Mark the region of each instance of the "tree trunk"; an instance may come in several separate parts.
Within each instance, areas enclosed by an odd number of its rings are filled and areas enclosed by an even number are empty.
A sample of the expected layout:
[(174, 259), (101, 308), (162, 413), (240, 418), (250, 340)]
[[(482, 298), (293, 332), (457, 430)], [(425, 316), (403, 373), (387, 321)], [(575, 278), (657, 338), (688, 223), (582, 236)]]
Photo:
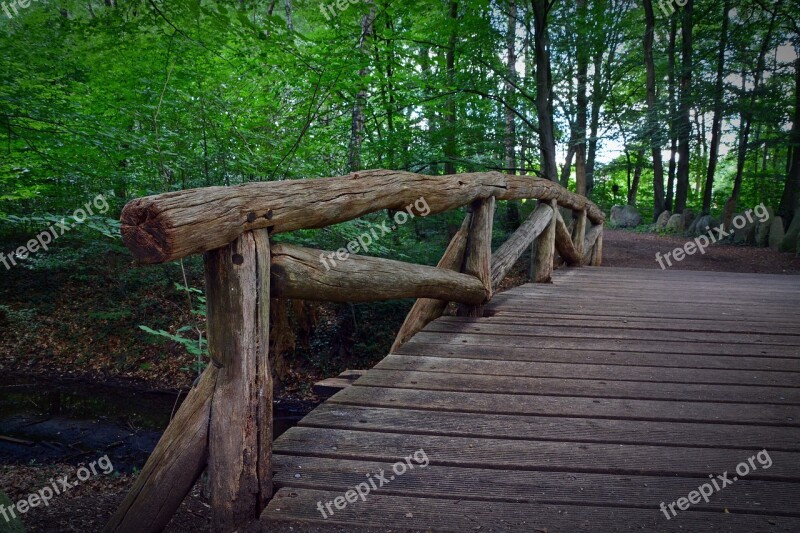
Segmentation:
[(577, 68), (577, 90), (576, 99), (577, 121), (576, 170), (576, 193), (586, 196), (587, 192), (586, 173), (587, 141), (587, 121), (588, 105), (587, 88), (588, 66), (588, 40), (586, 36), (587, 6), (585, 0), (577, 0), (577, 48), (576, 52)]
[(664, 197), (663, 168), (661, 153), (661, 137), (659, 133), (656, 98), (656, 78), (653, 54), (653, 45), (655, 25), (655, 18), (652, 4), (652, 0), (644, 0), (646, 27), (644, 39), (644, 49), (647, 77), (647, 83), (648, 129), (652, 152), (654, 171), (653, 185), (654, 195), (654, 221), (665, 208)]
[(754, 74), (753, 88), (751, 92), (749, 105), (744, 106), (742, 114), (743, 125), (740, 136), (737, 158), (737, 169), (733, 189), (724, 214), (725, 224), (729, 224), (737, 205), (741, 189), (750, 131), (752, 126), (753, 111), (760, 88), (765, 64), (766, 55), (772, 36), (776, 16), (779, 11), (782, 0), (778, 0), (774, 7), (767, 32), (761, 44)]
[[(456, 99), (454, 94), (450, 94), (447, 99), (446, 104), (445, 121), (447, 130), (446, 133), (444, 149), (445, 167), (444, 173), (448, 175), (456, 173), (456, 168), (455, 161), (457, 157), (456, 124), (457, 124), (456, 113)], [(455, 87), (455, 57), (457, 40), (458, 2), (451, 0), (449, 3), (449, 15), (451, 26), (446, 53), (446, 72), (449, 88)]]
[[(515, 90), (513, 86), (517, 79), (516, 62), (517, 58), (516, 51), (516, 32), (517, 10), (516, 2), (511, 0), (509, 4), (509, 11), (506, 36), (507, 56), (507, 71), (508, 81), (505, 87), (505, 165), (507, 173), (516, 174), (516, 131), (513, 104)], [(519, 204), (510, 200), (507, 204), (507, 221), (510, 228), (515, 229), (520, 226)]]
[(557, 171), (555, 153), (555, 140), (553, 120), (552, 97), (551, 91), (552, 87), (551, 78), (549, 40), (547, 24), (548, 10), (548, 0), (532, 0), (534, 20), (534, 42), (536, 65), (536, 104), (539, 128), (542, 176), (552, 181), (557, 181)]
[(795, 111), (792, 129), (790, 135), (790, 155), (787, 153), (787, 160), (791, 161), (778, 211), (778, 214), (783, 217), (784, 221), (791, 220), (797, 210), (800, 209), (800, 57), (794, 61), (795, 71)]
[(675, 213), (682, 213), (686, 206), (689, 188), (691, 147), (690, 143), (691, 131), (691, 119), (690, 115), (692, 84), (692, 60), (693, 0), (688, 0), (681, 13), (681, 35), (682, 39), (681, 48), (681, 72), (680, 81), (678, 129), (678, 150), (679, 156), (677, 168), (676, 181)]
[[(361, 154), (361, 148), (363, 143), (365, 122), (364, 109), (366, 105), (367, 95), (367, 91), (366, 87), (361, 87), (357, 95), (353, 108), (351, 124), (351, 131), (349, 148), (348, 171), (353, 172), (360, 171), (362, 167)], [(361, 30), (358, 46), (358, 51), (363, 52), (367, 38), (372, 35), (375, 15), (375, 10), (373, 6), (370, 12), (362, 17)], [(365, 79), (368, 73), (368, 69), (366, 67), (359, 70), (359, 78)]]
[(677, 15), (673, 13), (670, 19), (670, 28), (668, 50), (668, 96), (669, 100), (668, 105), (668, 117), (670, 144), (670, 153), (668, 169), (667, 188), (665, 202), (665, 209), (672, 210), (674, 198), (674, 187), (677, 161), (676, 156), (678, 143), (675, 122), (677, 117), (676, 94), (675, 65), (675, 60), (677, 33)]
[(633, 181), (629, 189), (627, 201), (628, 205), (635, 206), (641, 176), (643, 168), (644, 158), (644, 149), (639, 149), (636, 154), (637, 159), (633, 177)]
[(712, 121), (712, 133), (709, 159), (703, 195), (702, 214), (706, 215), (710, 213), (711, 202), (715, 171), (717, 164), (721, 134), (721, 128), (723, 116), (725, 51), (727, 46), (728, 29), (729, 23), (730, 0), (724, 0), (722, 26), (717, 59), (717, 66), (714, 99), (714, 113)]

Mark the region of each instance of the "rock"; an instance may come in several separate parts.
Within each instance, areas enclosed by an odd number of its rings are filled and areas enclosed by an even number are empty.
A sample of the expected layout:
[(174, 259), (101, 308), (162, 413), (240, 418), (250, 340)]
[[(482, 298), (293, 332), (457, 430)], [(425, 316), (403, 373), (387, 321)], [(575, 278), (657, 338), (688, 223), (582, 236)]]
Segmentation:
[(655, 226), (656, 229), (664, 229), (669, 221), (671, 214), (670, 210), (664, 210), (659, 216), (656, 221)]
[(692, 225), (692, 229), (690, 233), (695, 236), (708, 233), (712, 229), (718, 225), (715, 219), (710, 215), (704, 215), (697, 218), (695, 223)]
[(770, 220), (765, 222), (759, 222), (756, 224), (755, 237), (755, 245), (758, 247), (764, 247), (768, 246), (769, 242), (769, 235), (771, 224)]
[(669, 219), (665, 227), (666, 230), (672, 232), (678, 232), (683, 230), (682, 221), (682, 216), (679, 214), (673, 214)]
[[(754, 218), (752, 222), (745, 213), (739, 213), (732, 217), (732, 229), (734, 233), (734, 243), (739, 244), (755, 244), (756, 219)], [(736, 226), (743, 226), (738, 228)], [(744, 225), (740, 222), (743, 221)]]
[(611, 211), (610, 218), (611, 221), (615, 226), (625, 228), (632, 228), (638, 226), (642, 223), (642, 218), (635, 207), (628, 205), (623, 206), (613, 206)]
[(681, 229), (683, 230), (689, 228), (693, 222), (695, 220), (696, 216), (693, 210), (687, 208), (682, 212)]
[(800, 248), (797, 244), (800, 237), (800, 208), (795, 213), (783, 239), (780, 246), (780, 250), (784, 252), (788, 252), (792, 253), (796, 252), (800, 252)]
[(777, 216), (772, 219), (770, 226), (768, 241), (769, 246), (771, 249), (778, 250), (784, 237), (784, 230), (782, 217)]

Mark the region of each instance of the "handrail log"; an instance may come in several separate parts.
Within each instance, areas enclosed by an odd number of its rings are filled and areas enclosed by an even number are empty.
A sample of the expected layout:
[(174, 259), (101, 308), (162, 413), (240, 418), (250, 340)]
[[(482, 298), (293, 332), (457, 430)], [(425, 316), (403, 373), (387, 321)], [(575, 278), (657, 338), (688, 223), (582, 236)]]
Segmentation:
[(493, 290), (497, 287), (524, 252), (530, 247), (533, 242), (549, 225), (554, 211), (548, 204), (541, 203), (537, 207), (525, 221), (492, 256), (492, 282)]
[(339, 302), (360, 302), (423, 297), (475, 305), (485, 302), (488, 295), (482, 282), (476, 277), (441, 268), (413, 264), (394, 260), (349, 254), (345, 260), (337, 258), (336, 254), (287, 244), (279, 244), (272, 247), (272, 297)]
[(441, 176), (432, 176), (392, 170), (371, 170), (330, 178), (248, 183), (232, 187), (212, 187), (172, 192), (136, 199), (127, 204), (121, 215), (123, 241), (140, 264), (161, 263), (222, 247), (249, 230), (268, 228), (272, 234), (307, 228), (319, 228), (346, 221), (383, 209), (406, 210), (422, 197), (432, 213), (448, 211), (468, 204), (478, 199), (516, 200), (526, 198), (557, 201), (559, 205), (578, 211), (586, 210), (590, 221), (599, 224), (605, 219), (602, 211), (587, 199), (543, 178), (508, 175), (497, 172), (487, 172)]

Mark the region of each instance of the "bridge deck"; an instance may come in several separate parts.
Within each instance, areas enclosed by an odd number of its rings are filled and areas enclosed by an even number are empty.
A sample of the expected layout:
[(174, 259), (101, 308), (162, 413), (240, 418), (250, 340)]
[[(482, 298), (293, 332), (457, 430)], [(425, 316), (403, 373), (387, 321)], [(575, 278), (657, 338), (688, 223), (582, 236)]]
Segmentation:
[[(351, 386), (331, 398), (274, 443), (276, 495), (262, 516), (262, 524), (285, 520), (384, 530), (513, 531), (633, 530), (680, 531), (800, 531), (800, 277), (603, 268), (557, 271), (553, 284), (525, 285), (495, 296), (483, 319), (441, 317)], [(346, 492), (371, 478), (376, 484), (364, 500), (347, 501)], [(707, 501), (691, 493), (713, 479), (717, 486)], [(406, 472), (396, 476), (392, 465), (417, 451)], [(677, 513), (668, 520), (659, 507), (662, 501)]]

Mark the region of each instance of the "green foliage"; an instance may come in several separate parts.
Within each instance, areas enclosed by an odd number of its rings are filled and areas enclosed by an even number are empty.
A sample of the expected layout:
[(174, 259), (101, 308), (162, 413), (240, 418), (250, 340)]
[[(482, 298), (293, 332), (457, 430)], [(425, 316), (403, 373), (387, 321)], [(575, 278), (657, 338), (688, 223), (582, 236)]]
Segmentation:
[(201, 327), (201, 323), (205, 321), (206, 315), (206, 299), (201, 290), (175, 282), (175, 289), (185, 292), (191, 304), (190, 314), (198, 317), (194, 323), (182, 326), (173, 333), (163, 329), (154, 329), (144, 325), (139, 325), (139, 329), (151, 335), (170, 340), (184, 347), (187, 352), (197, 357), (192, 369), (186, 367), (184, 370), (191, 370), (199, 374), (207, 365), (208, 351), (207, 341), (204, 335), (205, 331)]

